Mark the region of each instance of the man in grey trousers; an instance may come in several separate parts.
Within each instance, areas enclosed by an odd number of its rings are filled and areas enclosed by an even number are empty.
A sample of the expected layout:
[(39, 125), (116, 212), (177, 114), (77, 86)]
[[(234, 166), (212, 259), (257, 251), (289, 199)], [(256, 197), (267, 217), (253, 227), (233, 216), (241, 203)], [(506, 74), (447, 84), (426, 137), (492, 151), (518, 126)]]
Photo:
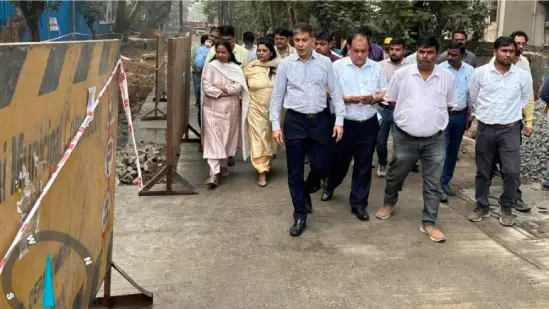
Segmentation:
[(442, 191), (441, 186), (441, 180), (446, 152), (444, 132), (449, 122), (449, 112), (457, 103), (455, 79), (451, 73), (435, 65), (440, 46), (436, 38), (432, 37), (418, 38), (417, 64), (407, 66), (396, 71), (391, 79), (384, 99), (394, 108), (393, 156), (387, 173), (384, 204), (375, 215), (380, 219), (386, 219), (390, 217), (398, 200), (398, 194), (402, 189), (404, 181), (419, 159), (422, 163), (423, 193), (424, 205), (420, 230), (435, 242), (441, 242), (445, 240), (445, 236), (439, 228), (435, 225), (438, 213)]
[(522, 109), (527, 105), (532, 91), (532, 76), (526, 71), (518, 68), (512, 62), (517, 46), (511, 37), (499, 37), (494, 43), (494, 60), (476, 70), (472, 75), (469, 81), (469, 89), (471, 104), (476, 105), (478, 125), (475, 150), (477, 171), (475, 180), (476, 198), (477, 206), (467, 218), (471, 221), (476, 222), (489, 215), (489, 203), (488, 199), (491, 182), (490, 174), (494, 158), (498, 153), (501, 160), (502, 172), (505, 174), (503, 192), (499, 200), (501, 214), (499, 221), (503, 226), (511, 226), (515, 223), (512, 209), (516, 202), (517, 190), (520, 184), (520, 148)]

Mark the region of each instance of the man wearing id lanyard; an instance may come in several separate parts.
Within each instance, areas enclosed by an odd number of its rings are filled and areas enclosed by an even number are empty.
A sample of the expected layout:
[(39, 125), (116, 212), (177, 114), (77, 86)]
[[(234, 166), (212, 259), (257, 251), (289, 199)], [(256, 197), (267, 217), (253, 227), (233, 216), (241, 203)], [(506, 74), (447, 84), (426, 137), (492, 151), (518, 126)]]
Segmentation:
[(371, 182), (372, 159), (380, 126), (377, 115), (377, 109), (372, 105), (383, 100), (388, 84), (387, 78), (382, 65), (368, 58), (369, 38), (367, 34), (359, 32), (353, 35), (349, 43), (349, 56), (334, 62), (333, 67), (338, 82), (342, 89), (346, 109), (344, 124), (346, 131), (341, 140), (335, 147), (331, 169), (325, 189), (322, 195), (322, 201), (327, 201), (331, 199), (335, 190), (342, 182), (346, 175), (353, 156), (355, 161), (353, 168), (352, 183), (349, 201), (349, 206), (358, 219), (364, 221), (368, 220), (369, 216), (366, 211)]

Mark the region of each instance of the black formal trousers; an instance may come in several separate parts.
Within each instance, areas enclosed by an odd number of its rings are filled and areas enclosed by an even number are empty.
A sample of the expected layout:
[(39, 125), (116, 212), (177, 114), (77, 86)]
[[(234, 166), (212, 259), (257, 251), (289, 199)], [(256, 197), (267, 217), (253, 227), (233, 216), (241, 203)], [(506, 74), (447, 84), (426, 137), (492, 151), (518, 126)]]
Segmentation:
[(285, 118), (283, 126), (283, 132), (285, 140), (287, 157), (288, 183), (291, 196), (294, 208), (294, 219), (299, 219), (306, 220), (307, 212), (305, 205), (305, 201), (310, 201), (310, 184), (306, 185), (304, 179), (304, 163), (305, 154), (308, 153), (311, 163), (311, 168), (314, 172), (315, 177), (323, 178), (327, 175), (330, 157), (330, 149), (332, 142), (332, 121), (329, 113), (325, 111), (314, 114), (304, 114), (288, 109)]
[(349, 201), (349, 205), (353, 208), (367, 207), (372, 177), (372, 162), (379, 130), (380, 126), (376, 115), (367, 120), (362, 122), (347, 120), (344, 121), (344, 133), (342, 138), (335, 146), (331, 168), (328, 178), (326, 189), (331, 191), (336, 189), (342, 182), (346, 176), (349, 169), (350, 163), (354, 156), (354, 161), (351, 190)]
[[(306, 186), (310, 187), (314, 187), (315, 186), (320, 187), (321, 183), (321, 180), (324, 180), (324, 178), (320, 177), (312, 167), (311, 168), (307, 177), (305, 181), (306, 182)], [(332, 115), (329, 108), (326, 108), (325, 111), (329, 116), (331, 120), (330, 126), (333, 133), (333, 128), (335, 125), (335, 121), (336, 117), (333, 113)], [(329, 152), (330, 150), (330, 158), (334, 156), (333, 155), (334, 146), (336, 138), (332, 136)], [(329, 160), (328, 172), (329, 171), (331, 170), (331, 164), (332, 160)], [(311, 149), (307, 149), (306, 152), (308, 155)]]

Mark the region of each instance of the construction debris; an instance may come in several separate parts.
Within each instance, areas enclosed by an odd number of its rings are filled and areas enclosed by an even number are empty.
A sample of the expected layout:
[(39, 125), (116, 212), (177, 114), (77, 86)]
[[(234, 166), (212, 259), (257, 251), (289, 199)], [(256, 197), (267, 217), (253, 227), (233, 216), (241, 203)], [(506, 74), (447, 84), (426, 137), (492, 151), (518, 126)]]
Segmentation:
[[(144, 185), (166, 164), (166, 151), (165, 146), (151, 143), (140, 142), (137, 147), (138, 151), (138, 157), (142, 172), (143, 180)], [(121, 184), (132, 185), (133, 180), (137, 178), (138, 174), (136, 161), (137, 159), (133, 148), (131, 145), (117, 152), (117, 177)], [(164, 183), (166, 179), (162, 179), (159, 183)]]

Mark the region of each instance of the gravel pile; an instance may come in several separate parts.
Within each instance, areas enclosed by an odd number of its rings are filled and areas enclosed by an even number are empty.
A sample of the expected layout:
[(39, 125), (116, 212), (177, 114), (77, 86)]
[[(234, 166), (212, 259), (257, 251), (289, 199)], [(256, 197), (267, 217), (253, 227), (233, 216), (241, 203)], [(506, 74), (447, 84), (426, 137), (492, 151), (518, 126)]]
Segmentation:
[(540, 181), (543, 177), (549, 165), (549, 127), (546, 116), (543, 112), (545, 105), (541, 100), (536, 101), (534, 131), (532, 136), (528, 138), (523, 136), (523, 140), (521, 148), (521, 156), (522, 164), (521, 171), (522, 175), (536, 181)]
[[(142, 173), (143, 180), (143, 184), (145, 184), (164, 166), (166, 161), (165, 148), (163, 145), (158, 145), (151, 143), (146, 143), (140, 142), (137, 148), (139, 155), (139, 161)], [(137, 165), (135, 153), (133, 148), (131, 145), (117, 152), (117, 165), (116, 169), (117, 173), (117, 177), (120, 182), (120, 184), (133, 185), (133, 180), (137, 178), (138, 174), (137, 169)], [(165, 178), (158, 182), (165, 183)]]

